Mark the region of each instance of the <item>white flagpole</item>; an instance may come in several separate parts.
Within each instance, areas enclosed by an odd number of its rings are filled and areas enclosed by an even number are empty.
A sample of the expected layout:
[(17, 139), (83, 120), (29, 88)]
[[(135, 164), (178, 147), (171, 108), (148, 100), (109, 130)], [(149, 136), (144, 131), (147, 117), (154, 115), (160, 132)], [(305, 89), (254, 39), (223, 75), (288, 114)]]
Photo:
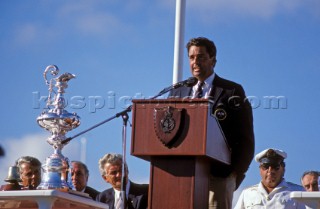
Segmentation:
[(178, 81), (182, 80), (183, 61), (184, 41), (184, 36), (185, 18), (185, 14), (186, 0), (176, 0), (176, 7), (175, 32), (174, 53), (173, 75), (173, 83), (177, 83)]
[(87, 145), (87, 141), (85, 137), (83, 137), (82, 139), (81, 137), (80, 143), (81, 143), (80, 147), (81, 145), (80, 161), (84, 163), (86, 163), (86, 151), (87, 151), (86, 149)]

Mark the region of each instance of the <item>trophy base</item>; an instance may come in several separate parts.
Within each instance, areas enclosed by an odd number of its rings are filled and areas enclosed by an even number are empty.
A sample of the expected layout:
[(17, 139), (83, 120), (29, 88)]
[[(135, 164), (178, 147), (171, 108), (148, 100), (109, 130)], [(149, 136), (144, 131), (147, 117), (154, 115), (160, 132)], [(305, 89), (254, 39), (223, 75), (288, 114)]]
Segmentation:
[(37, 190), (56, 190), (64, 192), (68, 192), (69, 191), (69, 187), (67, 186), (60, 185), (52, 183), (42, 183), (44, 184), (40, 184), (37, 188)]
[(66, 181), (61, 179), (61, 174), (58, 172), (51, 172), (44, 174), (44, 181), (40, 183), (40, 184), (37, 188), (37, 190), (54, 190), (67, 191), (69, 190), (69, 186), (67, 182)]

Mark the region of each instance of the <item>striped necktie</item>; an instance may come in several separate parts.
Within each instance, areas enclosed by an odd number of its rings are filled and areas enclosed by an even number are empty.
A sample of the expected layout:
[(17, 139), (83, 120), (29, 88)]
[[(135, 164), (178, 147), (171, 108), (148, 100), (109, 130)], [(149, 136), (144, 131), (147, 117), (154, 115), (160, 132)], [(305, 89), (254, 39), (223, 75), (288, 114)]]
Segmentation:
[(204, 84), (203, 80), (202, 82), (200, 82), (196, 91), (195, 94), (194, 98), (202, 98), (203, 94), (203, 92), (202, 88)]

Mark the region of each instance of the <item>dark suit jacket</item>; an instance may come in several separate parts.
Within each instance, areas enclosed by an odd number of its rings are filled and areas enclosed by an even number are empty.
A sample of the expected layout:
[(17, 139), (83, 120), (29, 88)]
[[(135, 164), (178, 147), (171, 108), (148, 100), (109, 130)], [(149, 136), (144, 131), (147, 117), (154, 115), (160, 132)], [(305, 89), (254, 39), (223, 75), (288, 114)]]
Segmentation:
[[(130, 185), (129, 194), (127, 198), (128, 202), (127, 200), (128, 209), (146, 209), (148, 206), (148, 184), (137, 184), (130, 181)], [(100, 193), (96, 198), (97, 201), (105, 203), (109, 205), (109, 209), (114, 209), (115, 197), (115, 193), (113, 188), (110, 188)]]
[(100, 192), (88, 186), (87, 185), (84, 191), (84, 193), (90, 194), (89, 195), (94, 201), (96, 198), (96, 197)]
[[(211, 166), (211, 174), (214, 176), (224, 177), (228, 176), (231, 172), (235, 172), (237, 175), (237, 188), (244, 178), (246, 172), (253, 158), (254, 152), (254, 141), (253, 122), (252, 109), (250, 104), (246, 98), (245, 93), (241, 85), (231, 81), (221, 78), (216, 73), (213, 83), (213, 87), (209, 95), (209, 99), (213, 101), (214, 103), (212, 111), (218, 119), (231, 151), (231, 165), (227, 166), (222, 164), (217, 166), (216, 164)], [(192, 91), (192, 87), (181, 87), (171, 91), (169, 97), (175, 97), (184, 98), (190, 96)], [(225, 117), (215, 114), (221, 112), (226, 113)]]

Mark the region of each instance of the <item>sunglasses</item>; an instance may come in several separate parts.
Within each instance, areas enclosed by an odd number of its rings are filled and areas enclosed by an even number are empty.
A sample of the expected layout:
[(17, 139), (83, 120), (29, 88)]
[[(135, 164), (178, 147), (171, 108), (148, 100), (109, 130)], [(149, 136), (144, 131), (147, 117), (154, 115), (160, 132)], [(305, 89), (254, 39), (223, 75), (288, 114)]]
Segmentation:
[(260, 168), (263, 170), (268, 170), (269, 168), (270, 167), (275, 170), (276, 170), (276, 171), (280, 169), (281, 164), (274, 164), (268, 163), (264, 163), (260, 165)]

